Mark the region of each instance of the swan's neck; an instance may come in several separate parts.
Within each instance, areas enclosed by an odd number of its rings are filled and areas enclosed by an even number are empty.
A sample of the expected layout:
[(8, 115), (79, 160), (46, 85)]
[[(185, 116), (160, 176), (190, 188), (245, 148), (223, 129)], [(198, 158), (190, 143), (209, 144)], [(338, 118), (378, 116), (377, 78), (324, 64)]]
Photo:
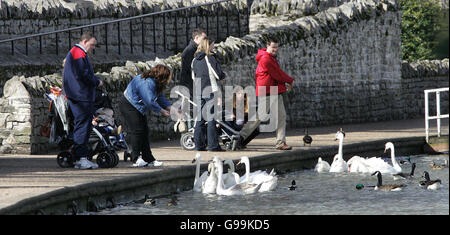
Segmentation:
[(340, 138), (339, 141), (339, 146), (338, 153), (341, 158), (342, 158), (343, 154), (343, 138)]
[(245, 166), (246, 170), (245, 177), (246, 182), (249, 182), (250, 165), (249, 161), (245, 161)]
[(223, 166), (220, 162), (217, 167), (218, 173), (217, 177), (218, 177), (217, 189), (216, 190), (220, 191), (224, 190), (223, 187), (222, 177), (223, 175)]
[(200, 172), (200, 159), (196, 159), (196, 170), (194, 184), (195, 185), (198, 180)]
[(389, 148), (391, 149), (391, 157), (392, 165), (396, 168), (400, 168), (400, 167), (395, 158), (395, 152), (393, 147)]

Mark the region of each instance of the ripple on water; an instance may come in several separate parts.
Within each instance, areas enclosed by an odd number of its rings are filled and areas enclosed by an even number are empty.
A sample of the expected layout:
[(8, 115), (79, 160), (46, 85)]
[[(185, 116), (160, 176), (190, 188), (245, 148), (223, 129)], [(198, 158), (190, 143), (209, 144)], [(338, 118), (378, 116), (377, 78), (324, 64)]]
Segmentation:
[[(182, 192), (178, 196), (178, 206), (168, 206), (169, 198), (158, 198), (155, 206), (149, 206), (134, 203), (101, 212), (98, 214), (131, 214), (135, 215), (150, 214), (188, 214), (192, 215), (207, 214), (336, 214), (449, 214), (449, 169), (431, 170), (428, 164), (433, 161), (442, 164), (449, 155), (427, 156), (418, 156), (411, 156), (411, 161), (416, 163), (415, 179), (409, 180), (394, 180), (389, 176), (383, 177), (383, 184), (396, 183), (404, 183), (408, 186), (399, 192), (376, 191), (367, 187), (361, 190), (356, 190), (355, 185), (360, 183), (366, 186), (376, 185), (377, 178), (368, 174), (330, 173), (319, 174), (311, 170), (305, 170), (287, 173), (279, 176), (278, 185), (276, 191), (240, 196), (205, 195), (191, 191)], [(442, 188), (436, 191), (426, 190), (420, 187), (418, 183), (424, 170), (429, 171), (431, 179), (442, 179)], [(292, 180), (296, 181), (298, 188), (294, 191), (287, 190)], [(410, 165), (402, 165), (404, 172), (410, 172)]]

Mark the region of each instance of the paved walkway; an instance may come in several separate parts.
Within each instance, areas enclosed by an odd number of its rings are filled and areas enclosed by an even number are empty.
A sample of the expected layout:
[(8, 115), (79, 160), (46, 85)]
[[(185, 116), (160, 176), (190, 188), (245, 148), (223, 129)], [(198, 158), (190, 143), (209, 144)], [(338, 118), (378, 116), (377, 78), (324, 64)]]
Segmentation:
[[(56, 162), (56, 155), (0, 155), (0, 210), (25, 199), (69, 186), (74, 186), (88, 183), (134, 176), (151, 171), (159, 171), (184, 165), (191, 165), (196, 152), (182, 150), (178, 139), (158, 142), (152, 144), (152, 150), (156, 158), (164, 162), (164, 167), (160, 169), (138, 168), (131, 168), (131, 162), (123, 162), (122, 153), (118, 154), (122, 159), (116, 168), (90, 170), (64, 169), (59, 167)], [(311, 147), (304, 147), (302, 139), (304, 133), (303, 129), (287, 129), (287, 143), (295, 149), (315, 149), (333, 146), (337, 149), (338, 143), (334, 141), (336, 131), (341, 127), (346, 133), (344, 144), (357, 143), (395, 138), (414, 137), (424, 137), (424, 119), (409, 120), (356, 124), (310, 128), (309, 133), (314, 139)], [(268, 154), (281, 151), (274, 149), (275, 133), (263, 133), (250, 143), (247, 149), (240, 151), (219, 153), (220, 156), (237, 159), (244, 155), (251, 157)], [(202, 162), (209, 160), (215, 153), (207, 152), (202, 152)], [(449, 135), (448, 120), (443, 120), (443, 134)], [(431, 123), (432, 133), (436, 134), (435, 122)]]

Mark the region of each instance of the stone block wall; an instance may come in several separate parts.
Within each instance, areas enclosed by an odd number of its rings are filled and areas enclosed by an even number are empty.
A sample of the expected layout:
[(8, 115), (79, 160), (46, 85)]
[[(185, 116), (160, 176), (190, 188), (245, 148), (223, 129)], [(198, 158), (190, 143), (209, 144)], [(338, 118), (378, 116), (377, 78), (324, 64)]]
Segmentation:
[[(283, 26), (270, 28), (249, 34), (241, 38), (230, 37), (225, 41), (216, 45), (216, 55), (228, 77), (222, 85), (254, 86), (255, 57), (258, 49), (265, 47), (265, 42), (268, 37), (276, 37), (280, 42), (278, 61), (281, 67), (295, 79), (295, 88), (285, 95), (289, 126), (294, 127), (317, 126), (344, 123), (353, 123), (421, 117), (423, 108), (422, 101), (410, 97), (420, 97), (424, 87), (436, 88), (448, 84), (448, 60), (431, 62), (432, 66), (409, 65), (401, 62), (400, 33), (401, 12), (395, 1), (372, 1), (366, 0), (344, 3), (337, 8), (331, 8), (315, 15), (299, 18)], [(113, 103), (117, 111), (117, 100), (130, 80), (138, 73), (136, 68), (150, 68), (159, 63), (166, 64), (174, 70), (174, 80), (170, 87), (178, 85), (181, 62), (180, 53), (169, 58), (138, 62), (127, 62), (125, 66), (114, 67), (108, 72), (96, 73), (105, 83), (105, 89), (113, 99)], [(28, 135), (31, 143), (30, 152), (36, 153), (47, 150), (49, 145), (38, 141), (36, 134), (40, 125), (46, 120), (44, 108), (49, 104), (41, 98), (44, 91), (33, 87), (53, 78), (60, 82), (60, 75), (54, 74), (42, 77), (24, 78), (16, 77), (10, 80), (19, 81), (29, 94), (30, 111), (25, 121), (31, 123), (32, 132)], [(9, 143), (9, 153), (24, 151), (15, 147), (20, 144), (15, 137), (19, 131), (18, 122), (10, 113), (14, 113), (12, 96), (0, 98), (3, 105), (0, 115), (0, 128), (4, 145)], [(149, 117), (148, 123), (150, 127), (152, 140), (177, 136), (172, 129), (174, 122), (157, 114), (152, 113)], [(116, 119), (122, 123), (123, 117), (116, 111)], [(165, 94), (169, 98), (170, 89)], [(16, 145), (10, 144), (15, 139)]]
[[(131, 21), (131, 27), (129, 21), (111, 25), (84, 29), (93, 32), (97, 38), (98, 44), (95, 52), (91, 57), (93, 65), (102, 71), (110, 70), (112, 66), (122, 65), (128, 60), (136, 61), (153, 59), (157, 57), (165, 57), (182, 51), (189, 42), (193, 28), (201, 27), (207, 30), (209, 36), (217, 41), (222, 41), (229, 35), (237, 36), (247, 34), (249, 30), (249, 12), (245, 1), (231, 1), (219, 5), (207, 6), (199, 8), (160, 15)], [(0, 0), (0, 39), (6, 39), (26, 35), (47, 32), (135, 16), (166, 10), (179, 8), (212, 1), (203, 0), (184, 1), (178, 0), (153, 0), (131, 1), (94, 0), (78, 1), (51, 0), (10, 1)], [(16, 41), (14, 45), (14, 56), (11, 56), (11, 43), (0, 43), (0, 97), (2, 93), (1, 89), (6, 81), (15, 75), (34, 76), (58, 72), (63, 59), (72, 46), (77, 43), (81, 35), (81, 29), (70, 32), (58, 33), (58, 55), (56, 51), (56, 39), (55, 35), (42, 36), (43, 55), (39, 53), (39, 38), (28, 39), (28, 56), (25, 55), (25, 40)], [(118, 44), (119, 31), (120, 26), (120, 55)], [(108, 43), (108, 54), (106, 50), (106, 39)], [(142, 41), (144, 41), (144, 51), (142, 51)], [(131, 52), (131, 39), (133, 52)]]

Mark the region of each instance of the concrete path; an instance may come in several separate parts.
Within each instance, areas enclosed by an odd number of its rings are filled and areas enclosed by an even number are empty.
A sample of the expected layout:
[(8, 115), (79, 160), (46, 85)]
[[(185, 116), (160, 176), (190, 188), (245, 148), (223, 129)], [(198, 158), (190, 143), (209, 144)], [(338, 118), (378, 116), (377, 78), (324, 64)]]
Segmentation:
[[(151, 171), (162, 171), (183, 166), (190, 166), (196, 152), (182, 150), (179, 143), (179, 139), (152, 143), (152, 151), (157, 159), (164, 162), (164, 167), (156, 169), (144, 168), (131, 168), (131, 162), (123, 162), (122, 153), (119, 153), (121, 160), (117, 168), (89, 170), (65, 169), (59, 167), (56, 162), (56, 154), (42, 155), (0, 155), (0, 211), (4, 208), (15, 204), (26, 199), (70, 186), (74, 186), (109, 180), (118, 180), (128, 177), (142, 175)], [(293, 147), (293, 151), (300, 149), (305, 150), (335, 147), (337, 152), (338, 143), (334, 141), (335, 133), (340, 127), (347, 133), (343, 144), (359, 143), (373, 141), (412, 137), (424, 137), (424, 119), (416, 119), (412, 120), (406, 120), (370, 123), (340, 125), (310, 128), (309, 133), (314, 139), (311, 147), (304, 147), (302, 139), (304, 133), (303, 129), (287, 129), (287, 143)], [(219, 156), (237, 159), (243, 156), (255, 157), (274, 153), (287, 152), (274, 149), (275, 133), (262, 133), (249, 144), (247, 149), (240, 151), (218, 153)], [(207, 162), (215, 153), (207, 152), (202, 152), (202, 163)], [(443, 134), (448, 135), (448, 119), (443, 121)], [(436, 134), (435, 122), (431, 122), (432, 134)], [(380, 146), (380, 153), (384, 151), (384, 146)]]

